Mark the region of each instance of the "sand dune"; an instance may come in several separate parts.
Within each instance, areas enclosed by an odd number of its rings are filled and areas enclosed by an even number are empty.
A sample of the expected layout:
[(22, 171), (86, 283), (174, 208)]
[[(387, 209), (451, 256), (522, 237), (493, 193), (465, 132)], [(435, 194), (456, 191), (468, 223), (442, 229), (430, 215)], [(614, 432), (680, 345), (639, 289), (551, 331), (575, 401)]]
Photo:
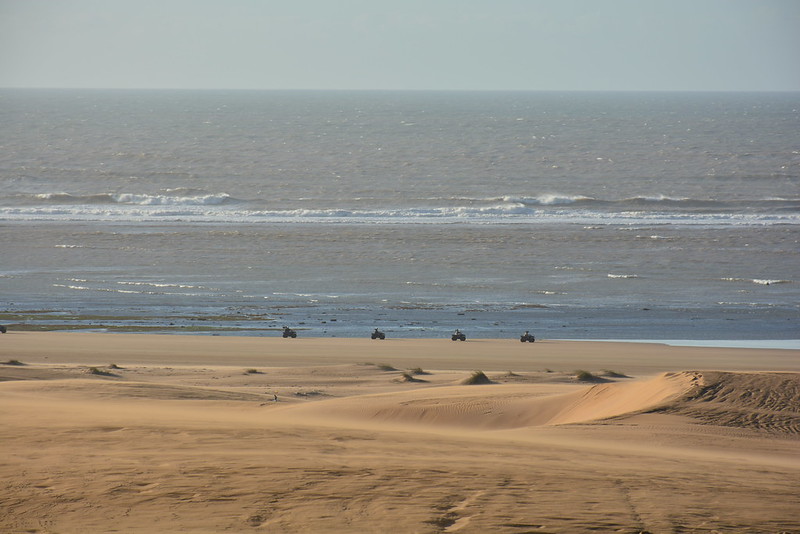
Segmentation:
[(532, 426), (589, 422), (627, 414), (637, 413), (660, 406), (669, 400), (688, 393), (695, 387), (698, 377), (692, 373), (671, 373), (649, 380), (626, 383), (611, 383), (580, 387), (576, 392), (547, 395), (539, 388), (533, 388), (529, 385), (501, 385), (455, 386), (332, 400), (321, 403), (291, 408), (294, 416), (325, 420), (338, 419), (362, 420), (372, 423), (394, 423), (433, 425), (439, 427), (462, 427), (476, 429), (505, 429)]
[[(97, 368), (100, 342), (114, 343), (118, 336), (82, 336), (93, 355), (88, 362), (74, 362), (80, 344), (70, 340), (71, 362), (59, 362), (58, 344), (45, 334), (38, 359), (30, 352), (5, 352), (0, 361), (27, 355), (24, 365), (0, 365), (0, 531), (48, 533), (123, 532), (503, 532), (800, 532), (797, 504), (800, 500), (800, 381), (797, 353), (750, 353), (754, 360), (778, 362), (782, 372), (747, 370), (746, 352), (734, 351), (730, 370), (723, 367), (719, 351), (692, 351), (693, 363), (715, 370), (652, 372), (664, 363), (634, 364), (670, 352), (639, 345), (614, 344), (613, 348), (583, 344), (558, 346), (560, 370), (522, 365), (533, 353), (505, 343), (473, 344), (466, 361), (472, 369), (484, 368), (491, 384), (462, 385), (471, 372), (467, 366), (432, 366), (410, 382), (404, 370), (421, 359), (391, 348), (392, 366), (365, 363), (387, 347), (357, 343), (349, 363), (344, 340), (328, 348), (328, 356), (304, 351), (326, 350), (324, 344), (292, 345), (269, 366), (242, 353), (233, 365), (220, 365), (203, 356), (194, 361), (194, 351), (205, 346), (205, 338), (171, 341), (159, 357), (155, 336), (125, 337), (127, 359)], [(597, 354), (612, 357), (631, 377), (581, 383), (571, 369), (601, 367)], [(434, 342), (410, 344), (430, 351), (428, 361), (453, 364), (463, 347)], [(141, 361), (134, 358), (138, 346), (144, 352)], [(118, 353), (110, 346), (105, 361)], [(284, 364), (290, 353), (296, 365)], [(520, 364), (510, 373), (508, 363)]]
[(710, 424), (734, 427), (769, 430), (774, 432), (796, 434), (800, 433), (800, 375), (793, 373), (744, 373), (704, 372), (695, 374), (696, 386), (679, 401), (662, 408), (662, 412), (689, 416), (705, 424)]

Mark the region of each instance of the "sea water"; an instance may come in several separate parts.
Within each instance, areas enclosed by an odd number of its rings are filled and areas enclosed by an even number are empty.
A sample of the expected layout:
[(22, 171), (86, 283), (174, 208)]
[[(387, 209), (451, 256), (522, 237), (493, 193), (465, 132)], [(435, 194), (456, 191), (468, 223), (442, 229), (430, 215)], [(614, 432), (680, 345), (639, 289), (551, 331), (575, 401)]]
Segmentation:
[(77, 328), (140, 328), (158, 331), (272, 335), (284, 324), (297, 328), (302, 336), (366, 336), (376, 326), (392, 337), (439, 337), (458, 327), (472, 338), (516, 337), (525, 330), (548, 338), (735, 340), (800, 338), (800, 93), (325, 92), (1, 90), (0, 95), (0, 300), (3, 321)]

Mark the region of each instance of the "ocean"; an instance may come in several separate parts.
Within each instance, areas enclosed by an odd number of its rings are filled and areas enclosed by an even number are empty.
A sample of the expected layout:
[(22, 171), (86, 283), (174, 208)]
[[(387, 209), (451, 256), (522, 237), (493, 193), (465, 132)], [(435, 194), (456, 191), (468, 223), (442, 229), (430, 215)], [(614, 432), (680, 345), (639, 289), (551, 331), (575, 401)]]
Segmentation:
[(514, 338), (526, 331), (548, 339), (791, 340), (800, 338), (800, 93), (639, 93), (3, 90), (0, 96), (0, 322), (15, 328), (276, 336), (285, 324), (310, 337), (363, 337), (378, 327), (390, 337), (445, 337), (458, 327), (470, 338)]

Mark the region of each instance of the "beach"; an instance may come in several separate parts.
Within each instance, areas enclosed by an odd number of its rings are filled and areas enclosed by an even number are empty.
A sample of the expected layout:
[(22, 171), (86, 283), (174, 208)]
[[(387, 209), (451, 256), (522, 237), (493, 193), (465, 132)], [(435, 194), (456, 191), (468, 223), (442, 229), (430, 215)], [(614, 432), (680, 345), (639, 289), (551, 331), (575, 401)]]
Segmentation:
[(245, 337), (9, 331), (0, 337), (0, 448), (0, 531), (7, 532), (474, 532), (799, 532), (800, 468), (800, 356), (797, 350), (666, 346), (661, 344), (539, 340), (532, 344), (512, 340), (386, 339)]

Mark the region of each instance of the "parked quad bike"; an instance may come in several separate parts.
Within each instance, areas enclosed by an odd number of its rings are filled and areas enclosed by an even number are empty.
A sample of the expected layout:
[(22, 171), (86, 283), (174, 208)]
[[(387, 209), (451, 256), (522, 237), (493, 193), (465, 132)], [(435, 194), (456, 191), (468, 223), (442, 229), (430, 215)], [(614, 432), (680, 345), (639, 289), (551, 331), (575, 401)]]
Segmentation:
[(526, 331), (523, 335), (520, 336), (520, 341), (524, 343), (525, 342), (531, 342), (531, 343), (535, 342), (535, 336)]
[(297, 333), (295, 330), (291, 329), (288, 327), (284, 327), (282, 335), (283, 338), (289, 338), (287, 337), (295, 338), (297, 337)]
[(371, 339), (375, 340), (376, 339), (384, 340), (385, 338), (385, 333), (381, 331), (380, 331), (376, 328), (374, 332), (371, 335)]
[(460, 332), (460, 330), (456, 330), (451, 336), (451, 340), (454, 341), (466, 341), (466, 337), (464, 333)]

